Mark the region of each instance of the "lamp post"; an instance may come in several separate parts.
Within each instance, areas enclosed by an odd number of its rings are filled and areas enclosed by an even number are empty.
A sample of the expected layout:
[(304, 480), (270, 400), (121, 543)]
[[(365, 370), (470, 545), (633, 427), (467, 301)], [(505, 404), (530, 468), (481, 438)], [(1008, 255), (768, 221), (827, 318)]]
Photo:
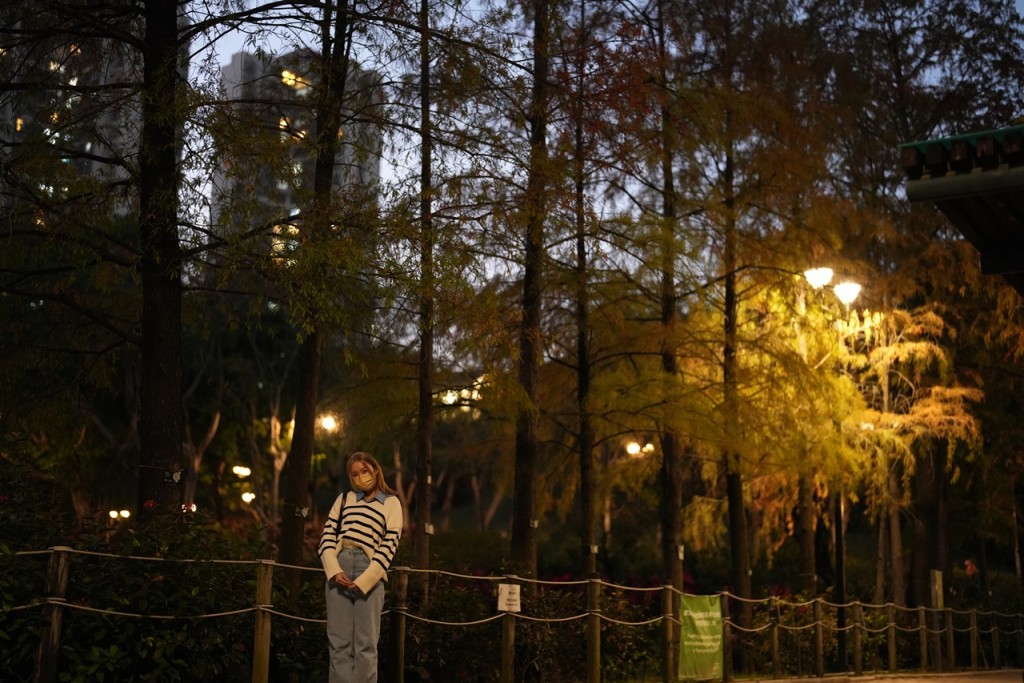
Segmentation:
[[(839, 658), (839, 667), (845, 672), (848, 667), (848, 660), (846, 644), (846, 611), (845, 604), (847, 599), (845, 569), (845, 496), (841, 482), (836, 494), (833, 508), (835, 555), (835, 576), (837, 611), (837, 642)], [(832, 286), (833, 292), (846, 309), (856, 300), (861, 290), (861, 285), (851, 281), (844, 281)], [(830, 268), (813, 268), (803, 274), (813, 289), (822, 289), (830, 284), (834, 275)]]

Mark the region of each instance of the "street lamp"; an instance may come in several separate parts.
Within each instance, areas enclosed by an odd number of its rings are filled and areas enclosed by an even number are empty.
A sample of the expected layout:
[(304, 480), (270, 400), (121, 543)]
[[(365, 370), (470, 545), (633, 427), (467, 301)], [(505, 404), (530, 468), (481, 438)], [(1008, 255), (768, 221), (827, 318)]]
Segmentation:
[[(804, 272), (804, 276), (813, 289), (820, 289), (830, 284), (834, 276), (833, 269), (826, 267), (819, 267), (810, 269)], [(844, 306), (848, 306), (855, 301), (861, 290), (861, 285), (855, 282), (846, 280), (835, 285), (832, 288), (837, 297)]]
[(856, 299), (860, 292), (861, 288), (860, 284), (849, 281), (836, 284), (833, 289), (837, 297), (845, 306), (849, 306)]
[[(847, 667), (846, 636), (846, 614), (845, 610), (846, 594), (845, 563), (845, 495), (841, 485), (836, 495), (834, 519), (836, 577), (835, 575), (837, 608), (837, 642), (841, 669), (845, 671)], [(856, 300), (861, 290), (861, 284), (850, 281), (842, 281), (831, 288), (839, 300), (847, 309)], [(804, 275), (810, 285), (817, 290), (830, 284), (834, 274), (830, 268), (815, 268), (805, 271)]]
[(328, 414), (324, 414), (319, 417), (319, 424), (321, 428), (330, 433), (334, 433), (339, 427), (338, 421), (334, 415)]
[(831, 282), (833, 276), (833, 272), (831, 268), (823, 267), (819, 267), (810, 269), (804, 272), (805, 278), (814, 289), (819, 289), (827, 285)]

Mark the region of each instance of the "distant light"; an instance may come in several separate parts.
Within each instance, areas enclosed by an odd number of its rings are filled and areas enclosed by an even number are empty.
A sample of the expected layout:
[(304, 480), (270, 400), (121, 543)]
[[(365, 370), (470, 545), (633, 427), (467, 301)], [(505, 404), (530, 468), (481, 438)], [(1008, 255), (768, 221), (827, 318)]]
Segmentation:
[(130, 511), (126, 509), (121, 509), (118, 514), (120, 518), (125, 519), (129, 518), (131, 513), (130, 512)]
[(241, 478), (245, 478), (251, 475), (251, 470), (249, 467), (237, 465), (232, 468), (232, 472), (237, 476)]
[(108, 514), (111, 519), (117, 519), (118, 517), (118, 511), (116, 510), (110, 510)]
[(298, 74), (287, 69), (283, 69), (281, 72), (281, 81), (287, 86), (299, 90), (303, 90), (308, 87), (308, 83)]
[(248, 504), (252, 502), (256, 497), (254, 493), (249, 491), (242, 493), (241, 497), (243, 501)]
[(197, 509), (197, 505), (194, 503), (187, 505), (182, 504), (182, 512), (189, 513), (194, 513)]
[(853, 302), (859, 295), (861, 288), (860, 284), (853, 282), (843, 282), (838, 284), (834, 287), (834, 291), (841, 302), (847, 306)]
[(334, 432), (338, 427), (338, 423), (336, 419), (333, 415), (324, 415), (319, 418), (320, 427), (329, 432)]
[(807, 270), (804, 275), (810, 285), (815, 289), (819, 289), (827, 285), (831, 282), (833, 275), (833, 269), (826, 267), (820, 267)]
[(634, 456), (638, 455), (641, 451), (642, 445), (635, 441), (631, 441), (626, 444), (626, 451), (629, 456)]

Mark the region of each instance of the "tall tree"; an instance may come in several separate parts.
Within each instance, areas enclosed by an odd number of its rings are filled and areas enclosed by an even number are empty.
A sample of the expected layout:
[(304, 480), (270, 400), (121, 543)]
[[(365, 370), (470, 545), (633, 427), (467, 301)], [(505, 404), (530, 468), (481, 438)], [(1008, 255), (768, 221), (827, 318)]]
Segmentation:
[(521, 213), (524, 253), (522, 292), (522, 316), (519, 333), (519, 382), (522, 389), (522, 399), (516, 415), (514, 508), (511, 542), (512, 562), (526, 577), (536, 577), (536, 510), (535, 483), (538, 450), (537, 433), (538, 417), (537, 394), (537, 379), (543, 348), (541, 313), (545, 255), (545, 224), (548, 213), (548, 193), (550, 189), (550, 173), (547, 143), (547, 129), (549, 100), (550, 28), (552, 4), (550, 0), (533, 0), (523, 5), (532, 26), (532, 83), (530, 99), (526, 112), (530, 143), (528, 175)]
[[(416, 499), (416, 530), (414, 554), (414, 565), (425, 570), (429, 565), (429, 542), (432, 531), (431, 512), (433, 497), (432, 459), (434, 421), (434, 401), (433, 396), (435, 313), (435, 269), (434, 256), (435, 238), (433, 224), (433, 194), (432, 163), (433, 137), (431, 109), (431, 33), (429, 0), (421, 0), (418, 17), (420, 34), (420, 196), (420, 259), (419, 332), (420, 342), (418, 372), (417, 450), (416, 471), (419, 493)], [(426, 602), (428, 583), (424, 580), (422, 594)]]
[[(323, 269), (347, 267), (326, 256), (337, 226), (350, 233), (366, 227), (355, 223), (344, 224), (344, 212), (339, 212), (335, 175), (345, 107), (349, 96), (346, 87), (352, 68), (350, 54), (355, 27), (352, 17), (352, 8), (346, 0), (324, 6), (320, 22), (317, 99), (314, 105), (315, 134), (311, 205), (301, 227), (302, 243), (298, 256), (301, 268), (310, 279), (299, 286), (317, 288), (316, 277), (330, 277)], [(314, 445), (321, 365), (328, 324), (334, 315), (327, 307), (327, 298), (321, 293), (319, 299), (302, 304), (303, 337), (299, 354), (294, 434), (285, 470), (286, 492), (282, 512), (280, 561), (287, 564), (302, 564), (306, 521), (310, 507), (309, 492), (310, 468)], [(297, 574), (292, 588), (298, 588)]]
[(140, 428), (140, 459), (138, 510), (143, 511), (156, 507), (165, 512), (178, 510), (182, 493), (177, 486), (182, 468), (183, 414), (181, 409), (182, 391), (182, 271), (183, 255), (178, 236), (178, 208), (180, 184), (178, 161), (178, 141), (184, 122), (180, 94), (184, 86), (180, 77), (183, 45), (178, 30), (178, 3), (174, 0), (146, 0), (141, 9), (146, 32), (139, 44), (143, 54), (142, 117), (139, 150), (139, 219), (142, 284)]

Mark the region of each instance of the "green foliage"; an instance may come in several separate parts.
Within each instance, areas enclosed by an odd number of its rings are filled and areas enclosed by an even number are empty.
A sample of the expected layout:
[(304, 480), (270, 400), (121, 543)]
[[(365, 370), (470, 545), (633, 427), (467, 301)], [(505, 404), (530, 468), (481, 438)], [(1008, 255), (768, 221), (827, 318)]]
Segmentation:
[[(201, 516), (155, 517), (144, 524), (115, 528), (88, 528), (67, 539), (62, 532), (69, 528), (62, 519), (46, 514), (48, 506), (46, 497), (11, 497), (4, 486), (0, 507), (7, 541), (0, 549), (0, 607), (3, 617), (0, 635), (1, 668), (27, 681), (31, 676), (36, 647), (45, 624), (43, 606), (29, 606), (46, 594), (47, 555), (16, 555), (14, 550), (41, 550), (56, 543), (71, 543), (77, 552), (71, 553), (58, 668), (60, 681), (247, 681), (251, 657), (253, 614), (249, 612), (231, 616), (196, 618), (250, 607), (254, 598), (254, 567), (250, 562), (226, 563), (211, 560), (254, 560), (261, 548), (255, 541), (230, 537)], [(18, 470), (2, 459), (5, 482), (19, 482)], [(26, 490), (47, 488), (37, 482)], [(161, 562), (137, 558), (164, 558)]]
[[(481, 646), (485, 643), (501, 643), (501, 625), (498, 620), (483, 624), (457, 627), (443, 627), (417, 619), (407, 622), (406, 671), (410, 681), (437, 681), (458, 680), (470, 683), (495, 680), (500, 666), (500, 652), (497, 648)], [(492, 583), (485, 581), (457, 580), (431, 586), (429, 610), (426, 614), (416, 613), (438, 622), (461, 623), (475, 622), (493, 616), (496, 599)], [(390, 629), (384, 629), (383, 652), (389, 652)], [(416, 604), (417, 596), (410, 590), (410, 604)]]
[(303, 619), (289, 619), (274, 617), (271, 637), (270, 680), (284, 680), (293, 675), (304, 681), (314, 681), (326, 679), (328, 665), (326, 632), (323, 624), (309, 621), (325, 619), (323, 573), (318, 567), (315, 571), (302, 571), (298, 595), (288, 596), (282, 586), (287, 583), (282, 570), (275, 571), (272, 601), (276, 608), (284, 613), (298, 616)]
[[(497, 680), (500, 666), (501, 619), (481, 624), (454, 626), (434, 622), (465, 624), (490, 618), (495, 615), (496, 587), (492, 580), (440, 577), (432, 581), (428, 612), (412, 610), (419, 618), (407, 621), (406, 676), (410, 681), (447, 681), (488, 682)], [(585, 679), (586, 619), (565, 619), (585, 614), (585, 586), (546, 584), (532, 594), (523, 588), (523, 612), (531, 619), (515, 618), (515, 664), (518, 680), (573, 683)], [(658, 626), (633, 626), (660, 613), (660, 593), (641, 593), (604, 588), (601, 609), (606, 618), (601, 625), (602, 675), (609, 682), (634, 680), (638, 672), (657, 670), (660, 647), (660, 630)], [(381, 649), (383, 655), (390, 652), (390, 632), (385, 626)], [(418, 597), (410, 594), (410, 604), (417, 604)]]

